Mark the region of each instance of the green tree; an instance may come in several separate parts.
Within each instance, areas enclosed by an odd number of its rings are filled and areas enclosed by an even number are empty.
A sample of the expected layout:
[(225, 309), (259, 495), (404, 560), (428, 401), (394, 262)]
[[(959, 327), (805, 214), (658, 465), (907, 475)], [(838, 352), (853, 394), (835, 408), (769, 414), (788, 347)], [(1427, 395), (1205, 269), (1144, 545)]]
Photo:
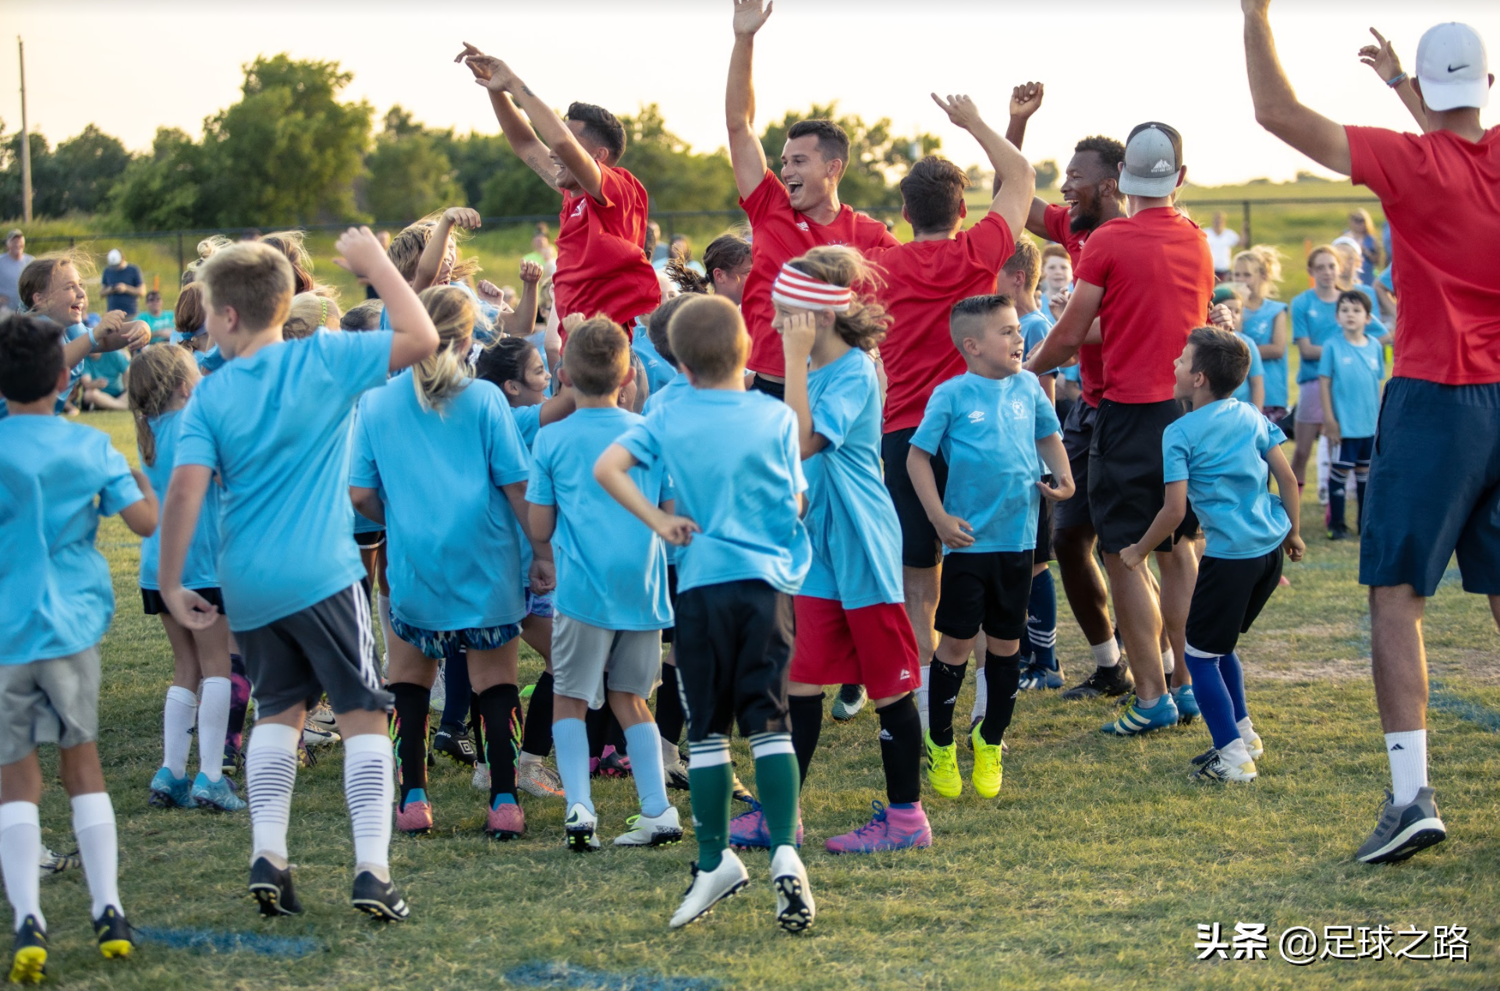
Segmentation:
[[(28, 134), (31, 162), (33, 199), (33, 212), (35, 216), (56, 216), (62, 212), (58, 178), (50, 144), (43, 135), (33, 131)], [(22, 217), (22, 191), (21, 136), (19, 131), (0, 137), (0, 206), (0, 215), (11, 217)]]
[(1061, 174), (1060, 169), (1056, 160), (1049, 159), (1033, 164), (1035, 175), (1035, 185), (1038, 190), (1044, 190), (1051, 189), (1057, 182)]
[(626, 151), (620, 164), (631, 171), (645, 186), (653, 210), (714, 210), (735, 208), (737, 200), (732, 168), (727, 156), (721, 152), (710, 154), (694, 153), (689, 145), (667, 129), (658, 105), (654, 103), (640, 108), (637, 114), (620, 118), (627, 134)]
[(379, 221), (411, 222), (436, 209), (467, 202), (456, 177), (457, 173), (444, 148), (453, 143), (452, 132), (431, 131), (412, 120), (411, 115), (398, 105), (386, 113), (384, 129), (376, 139), (375, 148), (365, 160), (367, 172), (363, 188), (363, 205)]
[(61, 213), (73, 212), (94, 213), (104, 204), (113, 185), (130, 164), (131, 156), (120, 140), (101, 131), (90, 123), (81, 133), (59, 144), (52, 158), (60, 183)]
[(839, 115), (835, 101), (827, 105), (814, 105), (805, 113), (788, 112), (782, 120), (768, 125), (761, 139), (768, 162), (774, 170), (779, 162), (789, 128), (798, 121), (809, 119), (829, 119), (839, 125), (850, 138), (850, 159), (840, 186), (840, 200), (858, 208), (900, 206), (900, 191), (894, 184), (915, 162), (940, 149), (940, 138), (924, 133), (909, 137), (895, 136), (890, 118), (882, 118), (873, 124), (867, 124), (857, 115)]
[(202, 202), (201, 189), (206, 180), (205, 149), (179, 129), (159, 128), (155, 136), (151, 152), (134, 159), (111, 188), (107, 202), (111, 211), (126, 227), (137, 230), (164, 230), (205, 227), (213, 223)]

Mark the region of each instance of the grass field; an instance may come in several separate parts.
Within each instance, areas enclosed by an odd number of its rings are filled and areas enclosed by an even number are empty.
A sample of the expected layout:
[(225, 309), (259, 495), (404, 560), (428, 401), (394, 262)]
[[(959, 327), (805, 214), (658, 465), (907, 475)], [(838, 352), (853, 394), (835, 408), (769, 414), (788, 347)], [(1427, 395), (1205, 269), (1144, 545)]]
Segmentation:
[[(831, 989), (1341, 989), (1479, 989), (1500, 986), (1500, 891), (1490, 885), (1500, 868), (1500, 680), (1494, 627), (1483, 599), (1462, 595), (1454, 574), (1431, 602), (1426, 628), (1437, 702), (1431, 715), (1435, 776), (1450, 841), (1402, 865), (1369, 869), (1350, 858), (1372, 827), (1387, 775), (1367, 667), (1369, 628), (1353, 542), (1329, 544), (1311, 527), (1308, 554), (1242, 644), (1252, 716), (1268, 747), (1256, 785), (1229, 790), (1191, 785), (1184, 772), (1209, 739), (1201, 724), (1126, 741), (1097, 732), (1117, 711), (1110, 702), (1064, 703), (1054, 695), (1022, 697), (1011, 733), (1005, 787), (998, 801), (928, 799), (937, 844), (929, 851), (837, 859), (822, 852), (822, 840), (865, 819), (870, 801), (884, 798), (873, 713), (827, 725), (804, 799), (808, 866), (820, 914), (810, 934), (791, 938), (775, 928), (765, 855), (747, 855), (753, 886), (702, 923), (673, 934), (665, 926), (686, 885), (694, 846), (576, 856), (562, 848), (562, 803), (527, 799), (528, 835), (504, 846), (482, 838), (483, 804), (465, 769), (439, 764), (430, 781), (440, 829), (432, 837), (395, 839), (392, 870), (413, 908), (408, 924), (376, 925), (347, 907), (351, 849), (337, 752), (300, 773), (290, 839), (305, 916), (264, 922), (245, 893), (249, 818), (147, 808), (146, 787), (160, 760), (160, 708), (172, 665), (164, 634), (137, 606), (138, 542), (113, 518), (99, 532), (120, 607), (105, 644), (100, 749), (120, 824), (122, 892), (132, 923), (151, 930), (190, 930), (245, 947), (261, 936), (313, 950), (301, 957), (178, 949), (147, 941), (129, 962), (103, 962), (89, 935), (87, 890), (78, 872), (43, 883), (56, 986), (119, 989), (392, 988)], [(1468, 962), (1363, 959), (1292, 966), (1279, 957), (1276, 936), (1289, 927), (1468, 927)], [(1197, 924), (1265, 923), (1271, 938), (1266, 961), (1196, 961)], [(595, 790), (606, 843), (635, 809), (631, 782), (604, 781)], [(66, 799), (54, 784), (43, 801), (44, 843), (71, 850)], [(1064, 608), (1058, 648), (1071, 682), (1086, 670), (1087, 648)], [(133, 429), (125, 413), (84, 416), (134, 462)], [(539, 659), (525, 653), (523, 678), (539, 674)], [(735, 755), (748, 780), (752, 764), (738, 740)], [(969, 711), (971, 678), (958, 712)], [(672, 793), (686, 819), (687, 796)]]

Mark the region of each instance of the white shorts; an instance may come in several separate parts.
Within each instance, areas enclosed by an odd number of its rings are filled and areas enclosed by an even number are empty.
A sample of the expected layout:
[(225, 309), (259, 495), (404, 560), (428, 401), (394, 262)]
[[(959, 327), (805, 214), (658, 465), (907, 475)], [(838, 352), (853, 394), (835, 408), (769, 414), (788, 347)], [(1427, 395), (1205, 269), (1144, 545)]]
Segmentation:
[(71, 655), (22, 664), (0, 665), (0, 766), (16, 763), (34, 752), (40, 744), (50, 743), (64, 749), (96, 741), (98, 728), (98, 707), (101, 676), (99, 647), (95, 645)]
[(558, 613), (555, 617), (552, 641), (553, 689), (555, 695), (585, 701), (595, 710), (605, 704), (604, 675), (609, 674), (609, 690), (648, 698), (660, 683), (661, 655), (661, 631), (614, 631), (598, 628)]

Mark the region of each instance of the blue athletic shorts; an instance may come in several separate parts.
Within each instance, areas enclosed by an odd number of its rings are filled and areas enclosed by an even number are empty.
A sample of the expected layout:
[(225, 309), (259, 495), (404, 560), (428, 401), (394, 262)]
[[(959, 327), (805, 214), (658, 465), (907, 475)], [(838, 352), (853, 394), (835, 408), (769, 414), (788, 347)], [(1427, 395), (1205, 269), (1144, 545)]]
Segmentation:
[(435, 631), (409, 626), (393, 615), (391, 619), (393, 632), (403, 640), (417, 647), (427, 657), (434, 660), (441, 660), (460, 647), (476, 650), (494, 650), (503, 646), (520, 635), (520, 626), (516, 624), (504, 624), (492, 627), (445, 631)]
[(1500, 384), (1450, 386), (1416, 379), (1392, 378), (1385, 388), (1367, 490), (1365, 521), (1361, 529), (1360, 584), (1375, 587), (1412, 585), (1421, 597), (1433, 596), (1455, 551), (1466, 592), (1500, 596)]

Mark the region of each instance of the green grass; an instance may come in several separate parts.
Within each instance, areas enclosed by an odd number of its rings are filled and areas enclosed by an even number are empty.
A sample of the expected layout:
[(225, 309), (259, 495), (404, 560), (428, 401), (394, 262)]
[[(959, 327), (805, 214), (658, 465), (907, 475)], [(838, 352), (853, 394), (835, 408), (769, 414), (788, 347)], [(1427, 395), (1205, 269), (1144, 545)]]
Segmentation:
[[(347, 907), (351, 850), (337, 753), (299, 774), (290, 839), (305, 916), (261, 921), (244, 889), (249, 849), (249, 818), (147, 808), (145, 791), (160, 758), (160, 710), (172, 663), (165, 636), (137, 605), (138, 542), (110, 518), (97, 538), (112, 567), (119, 609), (104, 646), (101, 753), (120, 822), (122, 895), (136, 925), (314, 937), (325, 951), (294, 960), (239, 953), (201, 954), (146, 944), (127, 962), (104, 962), (91, 946), (86, 889), (78, 873), (44, 883), (56, 984), (71, 988), (506, 988), (502, 975), (522, 963), (565, 961), (582, 968), (717, 978), (724, 988), (1280, 989), (1493, 988), (1500, 982), (1500, 892), (1489, 883), (1500, 869), (1500, 754), (1494, 733), (1438, 710), (1431, 714), (1435, 777), (1451, 839), (1404, 865), (1368, 869), (1350, 858), (1372, 827), (1387, 772), (1367, 668), (1369, 630), (1362, 591), (1355, 584), (1356, 545), (1310, 537), (1308, 555), (1241, 645), (1253, 718), (1268, 747), (1257, 784), (1228, 791), (1187, 782), (1187, 761), (1209, 743), (1201, 724), (1135, 740), (1106, 739), (1097, 728), (1118, 711), (1108, 702), (1064, 703), (1054, 695), (1022, 697), (1013, 728), (1004, 792), (997, 801), (928, 799), (937, 844), (929, 851), (838, 859), (821, 852), (821, 840), (863, 821), (870, 801), (884, 798), (873, 713), (826, 726), (804, 801), (808, 866), (820, 913), (811, 933), (793, 938), (776, 930), (764, 854), (747, 855), (753, 886), (702, 923), (673, 934), (665, 926), (686, 885), (693, 846), (575, 856), (562, 848), (562, 803), (527, 800), (528, 835), (504, 846), (482, 838), (483, 803), (464, 770), (441, 763), (431, 777), (438, 835), (393, 842), (393, 870), (413, 909), (409, 924), (375, 925)], [(1273, 937), (1288, 926), (1469, 926), (1470, 962), (1329, 961), (1297, 969), (1279, 959)], [(1494, 673), (1495, 630), (1484, 602), (1448, 582), (1431, 602), (1426, 627), (1434, 676), (1461, 699), (1500, 712), (1500, 680)], [(1270, 960), (1196, 962), (1197, 923), (1263, 922), (1273, 935)], [(631, 782), (605, 781), (595, 791), (606, 842), (635, 808)], [(66, 799), (54, 783), (43, 801), (44, 842), (71, 850)], [(1064, 609), (1058, 645), (1071, 682), (1086, 670), (1087, 647)], [(133, 430), (125, 414), (85, 415), (134, 461)], [(522, 676), (535, 677), (540, 661), (527, 651)], [(752, 764), (738, 740), (736, 758), (748, 780)], [(969, 711), (971, 678), (958, 710)]]

